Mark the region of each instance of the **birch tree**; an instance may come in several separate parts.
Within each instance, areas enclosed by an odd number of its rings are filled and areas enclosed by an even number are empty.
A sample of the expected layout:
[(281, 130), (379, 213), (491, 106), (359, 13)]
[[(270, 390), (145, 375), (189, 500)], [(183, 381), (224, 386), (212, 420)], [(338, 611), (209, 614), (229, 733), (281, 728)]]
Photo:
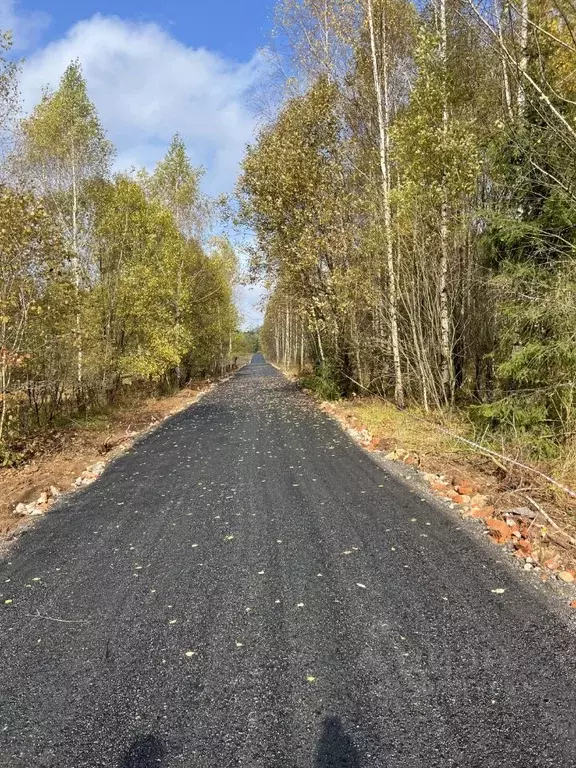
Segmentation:
[[(33, 317), (45, 316), (47, 285), (62, 262), (62, 243), (42, 204), (30, 195), (15, 192), (4, 186), (0, 186), (0, 300), (0, 449), (6, 436), (7, 427), (17, 431), (17, 412), (26, 395), (27, 368), (38, 361), (31, 356), (30, 342)], [(37, 347), (31, 352), (36, 358), (40, 351)], [(4, 458), (0, 450), (0, 462)]]
[(367, 0), (367, 12), (370, 41), (371, 60), (377, 109), (380, 167), (382, 179), (382, 198), (384, 217), (384, 229), (388, 282), (388, 309), (390, 320), (390, 331), (394, 370), (394, 384), (395, 402), (398, 407), (404, 407), (404, 394), (398, 326), (397, 279), (393, 245), (394, 239), (392, 227), (392, 211), (390, 199), (391, 184), (390, 179), (390, 143), (389, 139), (390, 119), (389, 115), (388, 58), (386, 0), (382, 3), (380, 24), (381, 34), (381, 54), (379, 58), (376, 40), (374, 12), (372, 0)]
[(13, 122), (17, 112), (19, 95), (17, 78), (19, 73), (19, 63), (11, 59), (9, 55), (12, 47), (12, 35), (10, 31), (0, 31), (0, 151), (5, 153), (7, 143), (10, 139)]
[(90, 270), (89, 236), (90, 216), (83, 203), (84, 186), (89, 180), (105, 177), (108, 172), (113, 152), (111, 144), (106, 138), (94, 106), (88, 97), (86, 85), (79, 62), (74, 60), (67, 68), (56, 91), (46, 91), (32, 114), (21, 122), (16, 162), (28, 185), (42, 196), (64, 234), (70, 256), (76, 294), (75, 334), (77, 354), (76, 384), (81, 397), (84, 381), (84, 350), (82, 320), (82, 292), (89, 278)]

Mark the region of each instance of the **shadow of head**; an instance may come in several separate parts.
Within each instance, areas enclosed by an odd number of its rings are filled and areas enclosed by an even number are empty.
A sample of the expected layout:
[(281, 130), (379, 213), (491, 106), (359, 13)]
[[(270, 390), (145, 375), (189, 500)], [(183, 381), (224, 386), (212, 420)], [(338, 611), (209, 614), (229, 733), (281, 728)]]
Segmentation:
[(344, 730), (340, 718), (333, 715), (325, 718), (315, 761), (314, 768), (360, 768), (360, 756), (351, 739)]
[(119, 768), (160, 768), (165, 765), (165, 749), (162, 741), (153, 735), (147, 735), (136, 738), (125, 753), (119, 765)]

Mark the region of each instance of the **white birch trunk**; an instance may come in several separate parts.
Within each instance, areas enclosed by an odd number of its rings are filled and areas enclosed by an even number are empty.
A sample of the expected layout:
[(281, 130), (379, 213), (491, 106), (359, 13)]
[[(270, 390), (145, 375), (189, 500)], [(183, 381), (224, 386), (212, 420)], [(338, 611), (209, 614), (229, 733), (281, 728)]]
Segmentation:
[(513, 119), (512, 97), (508, 72), (508, 63), (506, 57), (503, 53), (504, 43), (504, 39), (502, 27), (501, 10), (499, 3), (499, 0), (494, 0), (494, 13), (497, 24), (498, 39), (500, 44), (500, 54), (503, 77), (503, 85), (506, 107), (509, 119)]
[(72, 161), (72, 231), (73, 253), (73, 265), (76, 305), (76, 315), (75, 319), (76, 329), (77, 359), (77, 382), (80, 394), (83, 386), (83, 349), (80, 304), (80, 289), (81, 285), (80, 266), (78, 246), (78, 193), (76, 173), (76, 163), (74, 155)]
[[(453, 378), (452, 371), (448, 285), (449, 257), (448, 240), (449, 236), (448, 215), (448, 198), (445, 177), (442, 181), (440, 221), (440, 265), (439, 286), (441, 346), (441, 368), (440, 372), (443, 391), (446, 399), (450, 399), (452, 395), (451, 391)], [(440, 52), (443, 71), (442, 94), (442, 134), (444, 147), (446, 147), (448, 128), (448, 109), (446, 76), (447, 58), (447, 41), (446, 0), (440, 0), (439, 6), (440, 28)]]
[[(393, 357), (395, 392), (395, 401), (399, 408), (404, 406), (404, 397), (398, 328), (396, 272), (394, 260), (392, 229), (392, 219), (390, 197), (390, 178), (387, 152), (389, 113), (387, 78), (387, 52), (386, 45), (385, 22), (383, 26), (382, 55), (383, 66), (382, 81), (379, 69), (374, 24), (372, 0), (367, 0), (367, 8), (370, 38), (372, 67), (377, 108), (377, 114), (379, 134), (379, 150), (382, 185), (386, 253), (388, 276), (388, 296), (391, 340)], [(384, 98), (383, 93), (382, 82), (384, 86)]]
[(520, 52), (518, 65), (519, 69), (517, 104), (519, 117), (522, 117), (525, 111), (526, 101), (526, 78), (528, 70), (528, 29), (529, 25), (528, 12), (528, 0), (521, 0), (520, 9)]

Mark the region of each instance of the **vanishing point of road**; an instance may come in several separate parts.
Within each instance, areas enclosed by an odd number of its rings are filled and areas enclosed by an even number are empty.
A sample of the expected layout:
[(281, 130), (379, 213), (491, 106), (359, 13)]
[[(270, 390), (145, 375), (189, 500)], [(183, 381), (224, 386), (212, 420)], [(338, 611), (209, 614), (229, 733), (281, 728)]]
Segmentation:
[(576, 764), (576, 642), (567, 620), (543, 591), (509, 565), (500, 549), (485, 546), (454, 517), (382, 469), (302, 393), (257, 354), (250, 365), (140, 441), (89, 488), (65, 500), (17, 544), (0, 565), (0, 767), (5, 768), (232, 768), (574, 768)]

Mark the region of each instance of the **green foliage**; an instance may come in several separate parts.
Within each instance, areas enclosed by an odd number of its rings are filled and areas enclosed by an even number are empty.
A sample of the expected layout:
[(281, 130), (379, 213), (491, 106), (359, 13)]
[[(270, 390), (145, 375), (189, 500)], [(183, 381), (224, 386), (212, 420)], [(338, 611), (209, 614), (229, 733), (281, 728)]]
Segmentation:
[(402, 180), (397, 193), (421, 206), (438, 207), (442, 194), (446, 194), (450, 203), (475, 190), (480, 164), (473, 117), (469, 114), (454, 114), (456, 110), (452, 109), (447, 131), (443, 126), (443, 116), (445, 92), (452, 93), (451, 83), (445, 84), (446, 77), (439, 51), (439, 36), (422, 28), (414, 54), (414, 61), (418, 74), (415, 80), (409, 103), (394, 126), (394, 154), (402, 175)]
[(260, 346), (258, 330), (250, 330), (246, 331), (238, 330), (233, 335), (232, 346), (233, 354), (253, 354), (259, 351)]
[(40, 103), (29, 118), (23, 120), (23, 129), (29, 141), (30, 159), (34, 162), (46, 164), (49, 157), (53, 162), (66, 166), (74, 161), (79, 167), (91, 165), (105, 166), (109, 161), (112, 150), (110, 143), (106, 140), (94, 106), (88, 97), (86, 87), (79, 62), (74, 60), (67, 68), (61, 80), (58, 90), (53, 93), (46, 91)]
[[(230, 363), (230, 340), (238, 325), (233, 286), (238, 272), (235, 251), (225, 238), (215, 238), (205, 248), (198, 238), (208, 222), (208, 204), (198, 188), (202, 172), (190, 165), (183, 142), (177, 135), (153, 174), (109, 176), (113, 148), (104, 134), (77, 61), (66, 69), (57, 91), (45, 93), (42, 100), (18, 128), (16, 148), (9, 165), (14, 187), (0, 186), (0, 457), (12, 462), (18, 454), (15, 440), (43, 424), (68, 423), (77, 412), (88, 413), (118, 399), (127, 383), (148, 391), (172, 388), (192, 377), (223, 371)], [(0, 104), (4, 96), (3, 80), (12, 70), (0, 60)], [(29, 192), (16, 192), (17, 185), (26, 187)]]
[[(531, 435), (539, 452), (553, 451), (571, 436), (575, 427), (576, 363), (574, 332), (576, 325), (576, 204), (576, 168), (573, 161), (575, 146), (558, 129), (543, 110), (540, 101), (529, 99), (516, 125), (509, 125), (494, 139), (490, 148), (491, 171), (501, 193), (489, 206), (486, 217), (487, 227), (481, 241), (485, 262), (490, 269), (489, 285), (498, 302), (492, 356), (496, 378), (494, 395), (497, 401), (479, 408), (474, 417), (499, 433)], [(566, 45), (575, 21), (574, 12), (566, 8), (563, 22), (554, 12), (553, 4), (546, 2), (530, 8), (533, 24), (529, 39), (529, 71), (534, 78), (541, 78), (546, 71), (546, 88), (554, 82), (555, 109), (571, 120), (574, 110), (570, 95), (574, 89), (574, 81), (565, 70)], [(556, 45), (548, 34), (537, 35), (537, 23), (565, 44)], [(570, 98), (557, 99), (559, 92)]]
[(312, 376), (307, 376), (303, 377), (302, 382), (303, 386), (313, 391), (323, 400), (331, 401), (340, 399), (343, 394), (339, 379), (338, 372), (331, 363), (325, 363), (320, 365)]
[(207, 204), (200, 193), (200, 182), (204, 172), (202, 168), (194, 168), (189, 161), (184, 143), (179, 135), (175, 133), (165, 157), (157, 165), (151, 177), (143, 177), (144, 185), (152, 198), (157, 201), (173, 215), (179, 230), (189, 237), (196, 235), (201, 231), (207, 211)]
[(22, 121), (20, 126), (18, 154), (16, 161), (28, 182), (56, 206), (61, 214), (64, 209), (68, 227), (73, 230), (77, 211), (79, 187), (83, 180), (106, 175), (113, 155), (113, 147), (106, 138), (94, 105), (88, 97), (86, 85), (79, 62), (74, 60), (67, 68), (55, 92), (45, 91), (41, 101), (29, 116)]
[(469, 411), (472, 422), (475, 426), (478, 434), (486, 436), (488, 428), (488, 434), (515, 446), (522, 453), (533, 458), (553, 458), (558, 454), (559, 443), (548, 419), (546, 403), (539, 398), (528, 396), (511, 397), (500, 401), (470, 406)]
[(18, 433), (20, 408), (26, 400), (26, 381), (31, 371), (41, 364), (44, 350), (41, 328), (52, 323), (56, 309), (52, 301), (52, 287), (66, 285), (66, 279), (62, 242), (42, 203), (29, 194), (18, 193), (4, 186), (0, 186), (0, 276), (0, 446), (13, 434)]
[(322, 78), (312, 86), (307, 94), (288, 103), (275, 124), (261, 133), (256, 145), (248, 148), (239, 185), (239, 195), (242, 221), (253, 229), (264, 246), (259, 252), (266, 258), (266, 262), (254, 261), (254, 269), (267, 269), (279, 276), (301, 274), (309, 263), (315, 263), (324, 244), (319, 242), (317, 227), (319, 221), (330, 227), (331, 207), (323, 205), (332, 190), (333, 174), (337, 172), (338, 124), (334, 111), (336, 94), (334, 87)]
[(253, 272), (266, 278), (269, 296), (260, 337), (265, 355), (284, 366), (316, 370), (307, 383), (328, 399), (357, 387), (392, 397), (401, 378), (407, 399), (428, 409), (449, 402), (470, 408), (477, 428), (543, 453), (557, 451), (575, 432), (576, 344), (576, 75), (576, 12), (567, 0), (529, 0), (525, 58), (520, 55), (521, 17), (504, 3), (461, 3), (444, 0), (428, 4), (373, 0), (369, 3), (280, 0), (279, 35), (287, 42), (287, 69), (299, 75), (276, 93), (281, 106), (246, 153), (239, 185), (240, 220), (255, 232)]

